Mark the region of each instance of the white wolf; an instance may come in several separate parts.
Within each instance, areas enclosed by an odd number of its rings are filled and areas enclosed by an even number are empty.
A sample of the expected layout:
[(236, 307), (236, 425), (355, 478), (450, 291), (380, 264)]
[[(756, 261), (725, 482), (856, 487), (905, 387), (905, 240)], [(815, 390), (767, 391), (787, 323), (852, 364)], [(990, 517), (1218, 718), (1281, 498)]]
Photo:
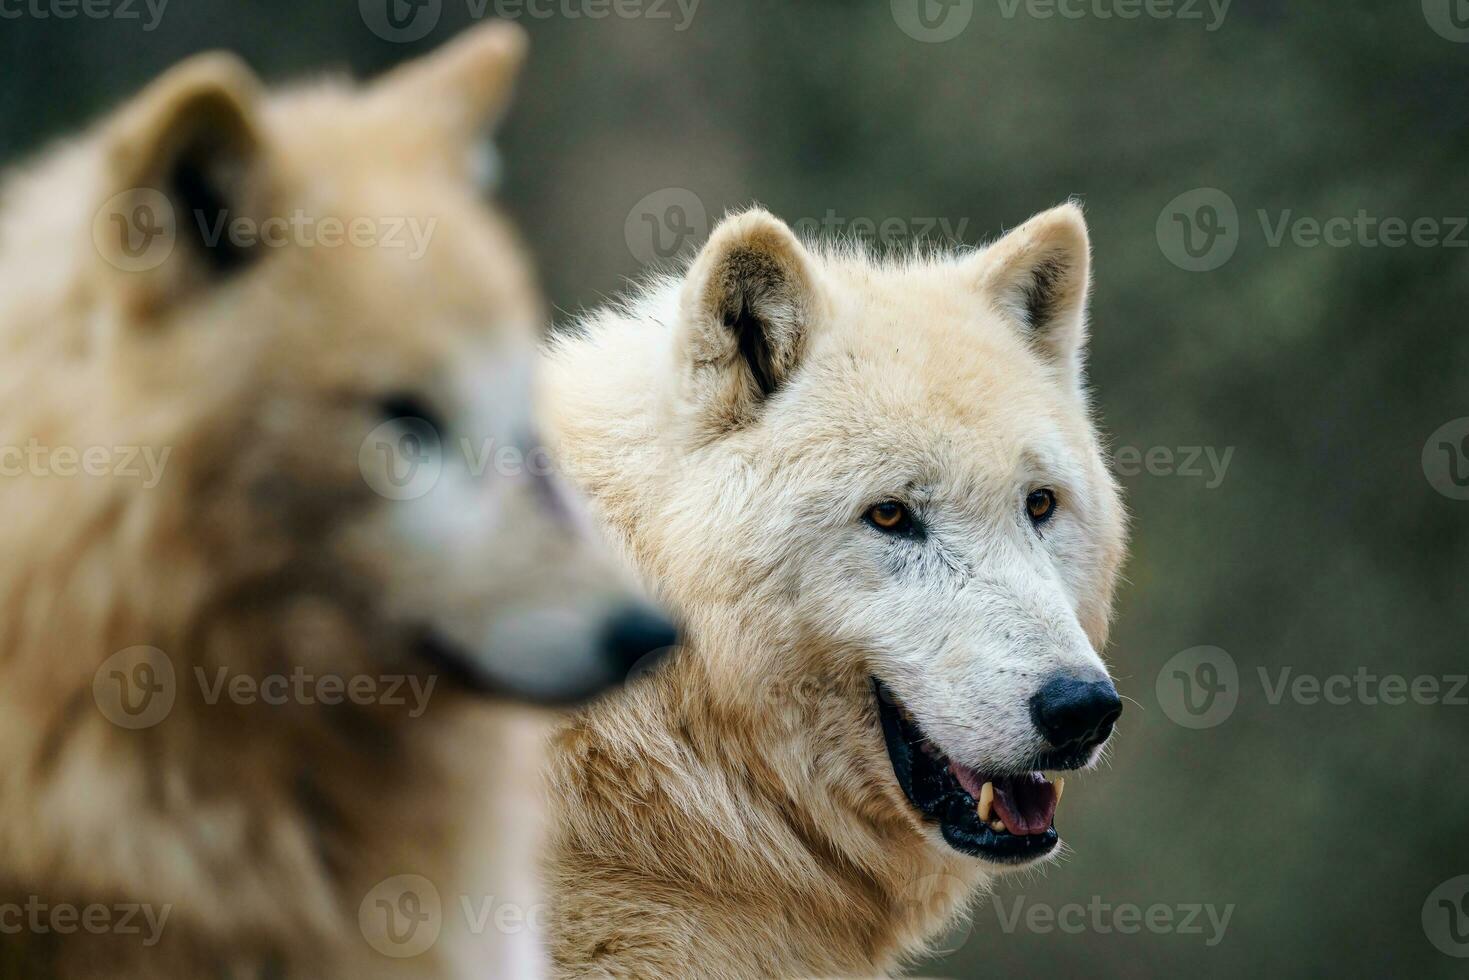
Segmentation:
[(1062, 788), (1039, 771), (1081, 768), (1095, 761), (1122, 707), (1101, 658), (1124, 542), (1125, 516), (1090, 417), (1082, 368), (1090, 251), (1082, 211), (1070, 203), (1044, 213), (979, 252), (878, 260), (858, 250), (808, 249), (777, 219), (759, 209), (725, 219), (684, 276), (662, 280), (628, 304), (596, 313), (552, 351), (548, 401), (562, 455), (629, 558), (686, 622), (691, 645), (658, 673), (581, 715), (558, 735), (552, 754), (551, 954), (562, 975), (620, 977), (874, 975), (911, 956), (994, 871), (1044, 859), (1059, 843), (1052, 817)]
[[(535, 968), (526, 938), (464, 921), (486, 899), (528, 907), (536, 820), (537, 725), (512, 700), (560, 701), (600, 692), (672, 635), (583, 531), (566, 494), (530, 460), (502, 469), (494, 461), (534, 439), (528, 381), (543, 306), (516, 235), (482, 197), (471, 166), (482, 130), (504, 108), (526, 44), (518, 27), (491, 23), (365, 87), (334, 80), (269, 91), (234, 57), (204, 54), (175, 68), (90, 130), (6, 179), (0, 222), (0, 465), (25, 468), (0, 478), (0, 931), (0, 977), (445, 977), (462, 958), (509, 976)], [(401, 227), (433, 228), (423, 250), (405, 248)], [(98, 929), (94, 912), (131, 908), (117, 929)], [(48, 909), (72, 914), (72, 928), (50, 928)], [(140, 935), (140, 908), (156, 917), (157, 933)], [(127, 452), (158, 464), (142, 480)]]

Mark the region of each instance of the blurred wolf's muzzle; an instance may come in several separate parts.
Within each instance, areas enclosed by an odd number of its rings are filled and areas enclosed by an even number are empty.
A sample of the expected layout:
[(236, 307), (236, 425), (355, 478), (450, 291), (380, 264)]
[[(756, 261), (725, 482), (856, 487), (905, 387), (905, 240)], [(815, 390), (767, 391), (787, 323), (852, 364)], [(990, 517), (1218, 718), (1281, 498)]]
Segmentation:
[(655, 607), (631, 601), (612, 608), (592, 630), (584, 631), (550, 620), (529, 634), (519, 631), (512, 648), (493, 648), (483, 653), (472, 650), (438, 630), (423, 631), (417, 643), (418, 655), (431, 671), (456, 687), (485, 696), (553, 707), (571, 706), (590, 700), (651, 669), (675, 647), (679, 638), (678, 628)]

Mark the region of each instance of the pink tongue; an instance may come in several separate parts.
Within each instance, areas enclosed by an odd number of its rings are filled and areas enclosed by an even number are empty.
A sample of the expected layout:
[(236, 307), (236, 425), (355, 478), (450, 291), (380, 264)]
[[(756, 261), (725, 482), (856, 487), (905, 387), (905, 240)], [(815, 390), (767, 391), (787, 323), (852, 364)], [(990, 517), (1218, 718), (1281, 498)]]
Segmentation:
[(1012, 835), (1043, 834), (1052, 824), (1057, 802), (1054, 786), (1038, 773), (993, 780), (995, 788), (994, 810)]
[(971, 769), (950, 760), (950, 769), (962, 787), (973, 797), (978, 800), (981, 794), (982, 787), (985, 779)]

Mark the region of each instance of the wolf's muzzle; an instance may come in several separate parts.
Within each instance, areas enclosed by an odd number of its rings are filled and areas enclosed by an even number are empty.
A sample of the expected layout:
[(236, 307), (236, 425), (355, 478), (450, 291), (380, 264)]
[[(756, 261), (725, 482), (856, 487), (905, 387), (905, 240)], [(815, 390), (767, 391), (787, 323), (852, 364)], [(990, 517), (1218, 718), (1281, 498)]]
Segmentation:
[(678, 628), (655, 608), (639, 602), (623, 602), (596, 616), (568, 620), (555, 616), (522, 618), (516, 630), (507, 633), (484, 648), (465, 647), (444, 633), (431, 629), (423, 630), (417, 643), (417, 655), (432, 671), (463, 690), (494, 697), (547, 706), (570, 706), (582, 703), (633, 680), (656, 665), (678, 644)]

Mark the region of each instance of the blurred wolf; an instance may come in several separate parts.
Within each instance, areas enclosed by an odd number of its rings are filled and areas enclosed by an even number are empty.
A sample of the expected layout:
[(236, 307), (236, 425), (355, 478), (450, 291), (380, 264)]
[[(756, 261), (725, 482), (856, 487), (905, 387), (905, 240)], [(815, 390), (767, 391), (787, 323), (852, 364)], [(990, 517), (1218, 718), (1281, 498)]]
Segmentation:
[(725, 219), (684, 275), (660, 280), (629, 302), (599, 311), (552, 350), (547, 405), (566, 463), (590, 491), (609, 529), (686, 625), (689, 644), (658, 674), (582, 712), (557, 735), (550, 757), (550, 953), (561, 977), (873, 977), (908, 960), (999, 871), (1043, 862), (1060, 846), (1053, 819), (1063, 784), (1041, 773), (1094, 765), (1122, 707), (1101, 657), (1124, 544), (1124, 513), (1090, 416), (1082, 366), (1091, 262), (1083, 213), (1069, 203), (1037, 216), (981, 251), (880, 258), (856, 249), (807, 247), (777, 218), (757, 209)]
[(228, 55), (187, 60), (80, 139), (60, 147), (6, 181), (0, 218), (0, 510), (0, 976), (301, 978), (446, 975), (465, 965), (517, 976), (536, 970), (525, 927), (496, 929), (476, 913), (488, 903), (523, 905), (514, 921), (535, 920), (525, 867), (535, 840), (536, 723), (511, 701), (570, 702), (599, 692), (672, 635), (588, 543), (576, 505), (536, 457), (529, 377), (542, 304), (514, 234), (478, 197), (479, 135), (504, 107), (525, 46), (520, 29), (493, 23), (365, 88), (332, 81), (266, 95), (246, 67)]

